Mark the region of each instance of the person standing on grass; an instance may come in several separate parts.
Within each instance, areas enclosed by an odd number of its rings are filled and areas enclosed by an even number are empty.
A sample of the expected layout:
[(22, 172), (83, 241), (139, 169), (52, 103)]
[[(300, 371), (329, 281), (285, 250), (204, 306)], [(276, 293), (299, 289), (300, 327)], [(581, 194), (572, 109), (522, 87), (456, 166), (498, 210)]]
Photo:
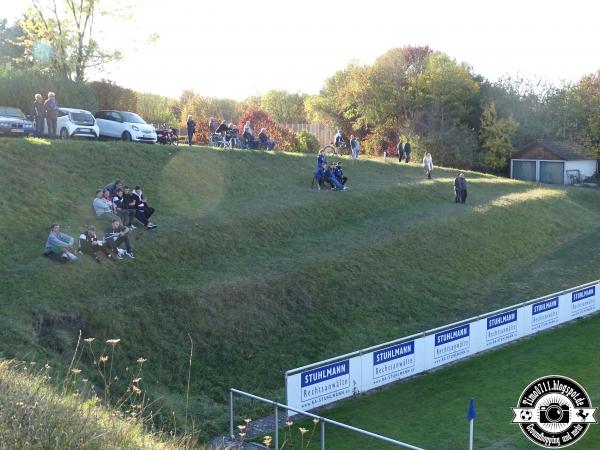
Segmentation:
[(402, 160), (402, 158), (404, 153), (403, 144), (401, 140), (400, 139), (396, 147), (397, 154), (399, 164)]
[(39, 94), (35, 94), (33, 106), (32, 110), (32, 114), (34, 119), (36, 134), (37, 137), (44, 137), (44, 129), (46, 112), (44, 102), (42, 95), (38, 93)]
[(459, 182), (460, 177), (460, 173), (458, 173), (455, 178), (454, 181), (454, 187), (455, 199), (455, 203), (459, 203), (461, 198), (460, 189), (460, 180)]
[(404, 147), (405, 161), (407, 163), (411, 162), (410, 161), (411, 147), (409, 140), (408, 139)]
[(193, 135), (195, 132), (196, 128), (196, 124), (192, 117), (192, 115), (188, 115), (186, 125), (187, 127), (188, 143), (190, 147), (192, 144)]
[(464, 173), (461, 172), (459, 175), (460, 198), (460, 200), (463, 205), (466, 201), (467, 197), (467, 181)]
[(350, 135), (350, 143), (352, 154), (352, 158), (354, 159), (358, 159), (358, 156), (360, 148), (358, 140), (354, 135)]
[(425, 174), (429, 180), (430, 178), (431, 180), (431, 174), (433, 170), (433, 166), (432, 157), (430, 153), (426, 153), (423, 159), (423, 166)]
[(57, 136), (57, 121), (59, 106), (56, 100), (54, 92), (49, 92), (48, 97), (44, 104), (45, 108), (45, 113), (48, 130), (49, 137), (53, 138)]
[(71, 261), (76, 261), (78, 258), (71, 251), (75, 240), (70, 236), (65, 234), (60, 231), (60, 226), (57, 222), (51, 225), (51, 226), (49, 235), (45, 247), (44, 255), (52, 259), (65, 263)]

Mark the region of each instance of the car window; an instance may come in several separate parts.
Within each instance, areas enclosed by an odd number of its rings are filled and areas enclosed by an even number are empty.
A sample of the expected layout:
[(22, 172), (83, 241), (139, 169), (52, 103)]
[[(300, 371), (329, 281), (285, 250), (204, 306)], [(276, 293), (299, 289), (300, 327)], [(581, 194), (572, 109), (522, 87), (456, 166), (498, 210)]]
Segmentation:
[(97, 118), (95, 119), (104, 119), (106, 118), (105, 113), (106, 112), (97, 112), (93, 115)]
[(18, 108), (12, 107), (0, 106), (0, 115), (7, 116), (23, 118), (25, 118), (25, 117), (22, 111)]
[(59, 109), (58, 116), (58, 117), (62, 117), (68, 115), (68, 112)]
[(111, 120), (115, 121), (116, 122), (122, 122), (122, 118), (120, 114), (117, 112), (113, 112), (115, 111), (111, 112), (110, 113)]
[(124, 121), (129, 123), (133, 123), (144, 124), (146, 123), (140, 116), (134, 113), (128, 112), (121, 112)]
[(73, 122), (84, 125), (93, 125), (94, 123), (94, 118), (90, 113), (81, 111), (82, 112), (73, 112), (69, 113), (70, 118)]

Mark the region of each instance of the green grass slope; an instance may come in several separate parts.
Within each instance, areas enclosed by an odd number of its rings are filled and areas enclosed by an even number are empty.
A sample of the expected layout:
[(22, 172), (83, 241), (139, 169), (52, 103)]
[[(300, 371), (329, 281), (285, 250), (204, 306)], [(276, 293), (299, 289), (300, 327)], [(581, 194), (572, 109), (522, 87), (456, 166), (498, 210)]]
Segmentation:
[[(344, 162), (351, 189), (345, 192), (319, 192), (309, 187), (316, 160), (313, 156), (107, 143), (1, 139), (0, 144), (0, 292), (0, 356), (69, 361), (80, 329), (84, 336), (121, 339), (118, 355), (124, 366), (140, 356), (148, 358), (144, 371), (151, 395), (162, 399), (164, 417), (185, 410), (190, 336), (194, 343), (189, 408), (207, 436), (225, 427), (227, 390), (231, 386), (283, 399), (283, 373), (287, 369), (487, 311), (597, 278), (598, 250), (597, 239), (600, 195), (596, 190), (544, 187), (469, 172), (469, 204), (454, 205), (452, 192), (453, 170), (437, 169), (432, 181), (425, 180), (420, 167), (368, 161)], [(157, 213), (153, 219), (160, 227), (153, 232), (136, 231), (132, 241), (138, 259), (97, 265), (88, 257), (72, 265), (54, 264), (41, 256), (50, 223), (59, 221), (67, 233), (77, 237), (82, 226), (92, 220), (91, 204), (95, 189), (119, 177), (129, 184), (140, 184)]]

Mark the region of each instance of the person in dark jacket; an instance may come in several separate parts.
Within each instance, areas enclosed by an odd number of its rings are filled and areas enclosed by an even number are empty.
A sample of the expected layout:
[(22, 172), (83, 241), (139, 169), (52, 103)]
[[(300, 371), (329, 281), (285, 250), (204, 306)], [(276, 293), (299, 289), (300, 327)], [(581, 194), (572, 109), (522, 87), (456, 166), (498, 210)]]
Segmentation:
[(465, 204), (467, 197), (467, 181), (465, 176), (462, 172), (459, 176), (460, 197), (461, 203)]
[(316, 180), (317, 180), (319, 187), (321, 190), (324, 186), (325, 180), (325, 164), (321, 165), (323, 166), (318, 166), (316, 171), (314, 175)]
[(123, 187), (123, 182), (119, 179), (118, 179), (110, 183), (104, 187), (104, 190), (108, 191), (112, 201), (112, 197), (116, 196), (116, 193), (117, 189), (122, 189)]
[(259, 138), (260, 148), (267, 150), (272, 150), (275, 146), (275, 141), (271, 140), (268, 136), (264, 127), (260, 131), (258, 138)]
[(325, 154), (324, 153), (321, 149), (318, 154), (317, 161), (317, 170), (323, 166), (323, 164), (325, 164), (327, 163)]
[(123, 189), (118, 188), (115, 195), (112, 200), (114, 213), (116, 213), (121, 219), (124, 225), (130, 228), (135, 228), (132, 224), (132, 222), (136, 212), (135, 209), (129, 209), (128, 204), (125, 202), (124, 191)]
[(397, 145), (396, 148), (399, 164), (402, 160), (402, 158), (404, 154), (404, 150), (402, 141), (400, 140)]
[(85, 232), (80, 235), (78, 248), (79, 252), (92, 256), (97, 263), (101, 263), (99, 256), (100, 254), (104, 254), (109, 260), (114, 260), (110, 248), (104, 245), (102, 241), (97, 238), (95, 225), (88, 225)]
[(405, 162), (408, 163), (410, 162), (411, 146), (409, 141), (407, 139), (406, 145), (405, 143), (404, 148)]
[(344, 187), (348, 179), (348, 177), (344, 176), (343, 171), (342, 165), (338, 162), (337, 162), (334, 167), (334, 175), (339, 182), (340, 182)]
[(325, 169), (324, 177), (327, 182), (331, 185), (333, 190), (341, 190), (345, 189), (345, 188), (336, 178), (330, 165), (327, 165)]
[(460, 173), (458, 173), (455, 178), (454, 181), (455, 202), (455, 203), (459, 203), (461, 201), (460, 182)]
[(42, 95), (38, 93), (39, 94), (35, 94), (34, 101), (32, 109), (32, 114), (34, 119), (36, 134), (37, 137), (44, 137), (44, 132), (45, 120), (46, 112), (44, 102)]
[[(104, 243), (110, 251), (117, 255), (117, 259), (123, 259), (123, 254), (124, 254), (133, 259), (135, 258), (128, 238), (129, 229), (123, 225), (119, 219), (115, 219), (105, 231), (104, 236)], [(126, 250), (118, 248), (121, 244), (125, 244)]]
[(188, 115), (186, 125), (187, 127), (188, 143), (190, 147), (192, 145), (193, 135), (195, 132), (196, 128), (196, 124), (191, 115)]
[(49, 92), (48, 97), (44, 104), (45, 108), (45, 114), (48, 130), (48, 135), (52, 138), (57, 136), (57, 119), (59, 110), (59, 106), (56, 100), (54, 92)]
[(148, 229), (153, 229), (157, 227), (154, 223), (149, 222), (149, 218), (155, 213), (155, 209), (148, 205), (145, 199), (142, 191), (140, 186), (135, 186), (132, 195), (136, 202), (136, 211), (137, 209), (136, 218)]
[(215, 132), (216, 133), (222, 134), (223, 138), (227, 132), (229, 129), (229, 128), (225, 120), (222, 120), (222, 121), (217, 128)]

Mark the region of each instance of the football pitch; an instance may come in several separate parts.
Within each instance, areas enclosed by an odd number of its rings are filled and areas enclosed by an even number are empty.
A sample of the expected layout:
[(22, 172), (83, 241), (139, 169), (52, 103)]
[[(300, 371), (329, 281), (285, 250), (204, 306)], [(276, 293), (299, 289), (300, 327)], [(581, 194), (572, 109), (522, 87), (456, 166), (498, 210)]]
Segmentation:
[[(524, 436), (517, 425), (511, 423), (513, 416), (511, 408), (515, 406), (522, 391), (530, 382), (542, 376), (554, 374), (566, 376), (578, 381), (586, 390), (596, 408), (600, 402), (600, 313), (556, 329), (525, 339), (508, 346), (407, 381), (369, 395), (348, 400), (329, 410), (321, 413), (323, 416), (427, 449), (468, 449), (468, 423), (466, 417), (470, 397), (475, 398), (476, 411), (474, 449), (539, 449)], [(360, 450), (400, 448), (347, 431), (328, 426), (326, 430), (326, 449)], [(570, 448), (576, 449), (600, 449), (600, 425), (591, 425), (585, 436)], [(308, 449), (319, 449), (318, 430)]]

